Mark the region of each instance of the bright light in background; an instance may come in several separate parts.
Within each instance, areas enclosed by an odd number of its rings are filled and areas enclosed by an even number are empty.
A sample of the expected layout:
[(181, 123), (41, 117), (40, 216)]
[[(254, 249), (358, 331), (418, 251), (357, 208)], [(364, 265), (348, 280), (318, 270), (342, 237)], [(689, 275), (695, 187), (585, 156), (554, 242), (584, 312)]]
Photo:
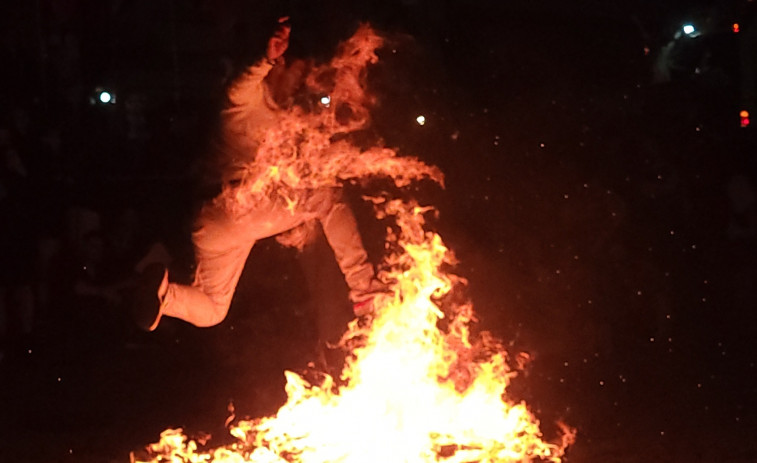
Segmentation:
[(426, 120), (425, 116), (421, 115), (420, 115), (416, 117), (416, 122), (421, 126), (425, 125), (426, 121)]
[(687, 24), (683, 26), (683, 32), (686, 34), (691, 36), (696, 30), (694, 26), (690, 24)]
[(740, 126), (741, 128), (745, 128), (750, 125), (749, 113), (747, 110), (741, 110), (739, 114), (740, 118)]
[(89, 103), (93, 105), (99, 104), (104, 105), (115, 105), (117, 97), (115, 93), (102, 86), (99, 86), (94, 88), (92, 92), (89, 96)]
[(733, 23), (732, 28), (733, 33), (738, 33), (740, 31), (740, 27), (738, 23)]
[(325, 106), (329, 106), (331, 100), (329, 96), (324, 96), (320, 98), (320, 103)]

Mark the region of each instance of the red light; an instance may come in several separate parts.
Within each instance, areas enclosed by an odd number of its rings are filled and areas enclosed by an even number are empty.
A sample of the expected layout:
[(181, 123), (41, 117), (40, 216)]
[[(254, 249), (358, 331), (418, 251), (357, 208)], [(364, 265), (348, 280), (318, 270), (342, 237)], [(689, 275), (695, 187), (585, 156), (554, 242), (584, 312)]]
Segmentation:
[(749, 127), (750, 122), (749, 118), (741, 118), (740, 127), (742, 128), (746, 128), (748, 125)]
[(738, 23), (734, 23), (732, 26), (732, 29), (733, 33), (739, 33), (740, 29), (739, 25)]

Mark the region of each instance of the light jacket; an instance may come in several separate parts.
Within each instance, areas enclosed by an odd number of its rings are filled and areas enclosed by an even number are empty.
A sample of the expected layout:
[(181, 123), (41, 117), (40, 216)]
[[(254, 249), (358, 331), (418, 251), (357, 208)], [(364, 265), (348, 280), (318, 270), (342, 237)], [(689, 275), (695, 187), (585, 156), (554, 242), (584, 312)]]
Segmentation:
[(276, 124), (280, 110), (272, 98), (271, 92), (265, 80), (273, 66), (264, 59), (249, 67), (231, 84), (227, 91), (227, 100), (224, 108), (221, 112), (220, 145), (217, 151), (217, 166), (222, 184), (240, 180), (244, 177), (247, 168), (253, 161), (264, 132)]

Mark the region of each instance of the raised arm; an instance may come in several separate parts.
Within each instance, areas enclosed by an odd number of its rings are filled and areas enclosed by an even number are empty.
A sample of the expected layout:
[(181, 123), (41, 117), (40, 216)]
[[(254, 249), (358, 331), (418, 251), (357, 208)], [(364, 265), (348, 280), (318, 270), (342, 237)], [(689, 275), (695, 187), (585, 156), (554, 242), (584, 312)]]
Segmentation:
[(278, 27), (268, 41), (265, 57), (249, 67), (233, 82), (228, 91), (228, 98), (232, 106), (243, 106), (260, 104), (264, 101), (265, 89), (263, 81), (275, 64), (281, 60), (288, 47), (291, 27), (288, 23), (289, 17), (283, 17), (278, 19)]

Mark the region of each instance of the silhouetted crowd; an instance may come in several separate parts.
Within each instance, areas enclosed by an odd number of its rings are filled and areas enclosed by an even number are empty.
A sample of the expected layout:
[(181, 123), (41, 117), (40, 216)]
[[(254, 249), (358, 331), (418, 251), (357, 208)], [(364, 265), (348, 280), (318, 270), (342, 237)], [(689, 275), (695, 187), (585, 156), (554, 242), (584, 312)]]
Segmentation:
[(129, 290), (134, 284), (134, 277), (145, 264), (141, 259), (169, 261), (170, 257), (153, 225), (145, 226), (145, 210), (138, 199), (130, 198), (135, 181), (144, 182), (144, 178), (127, 173), (119, 176), (86, 158), (115, 155), (96, 151), (103, 145), (91, 144), (95, 152), (86, 153), (85, 133), (63, 132), (62, 121), (46, 119), (42, 109), (33, 103), (25, 106), (19, 105), (3, 113), (0, 122), (0, 274), (0, 356), (4, 357), (32, 349), (38, 333), (86, 327), (86, 332), (124, 341), (130, 326), (125, 318)]

